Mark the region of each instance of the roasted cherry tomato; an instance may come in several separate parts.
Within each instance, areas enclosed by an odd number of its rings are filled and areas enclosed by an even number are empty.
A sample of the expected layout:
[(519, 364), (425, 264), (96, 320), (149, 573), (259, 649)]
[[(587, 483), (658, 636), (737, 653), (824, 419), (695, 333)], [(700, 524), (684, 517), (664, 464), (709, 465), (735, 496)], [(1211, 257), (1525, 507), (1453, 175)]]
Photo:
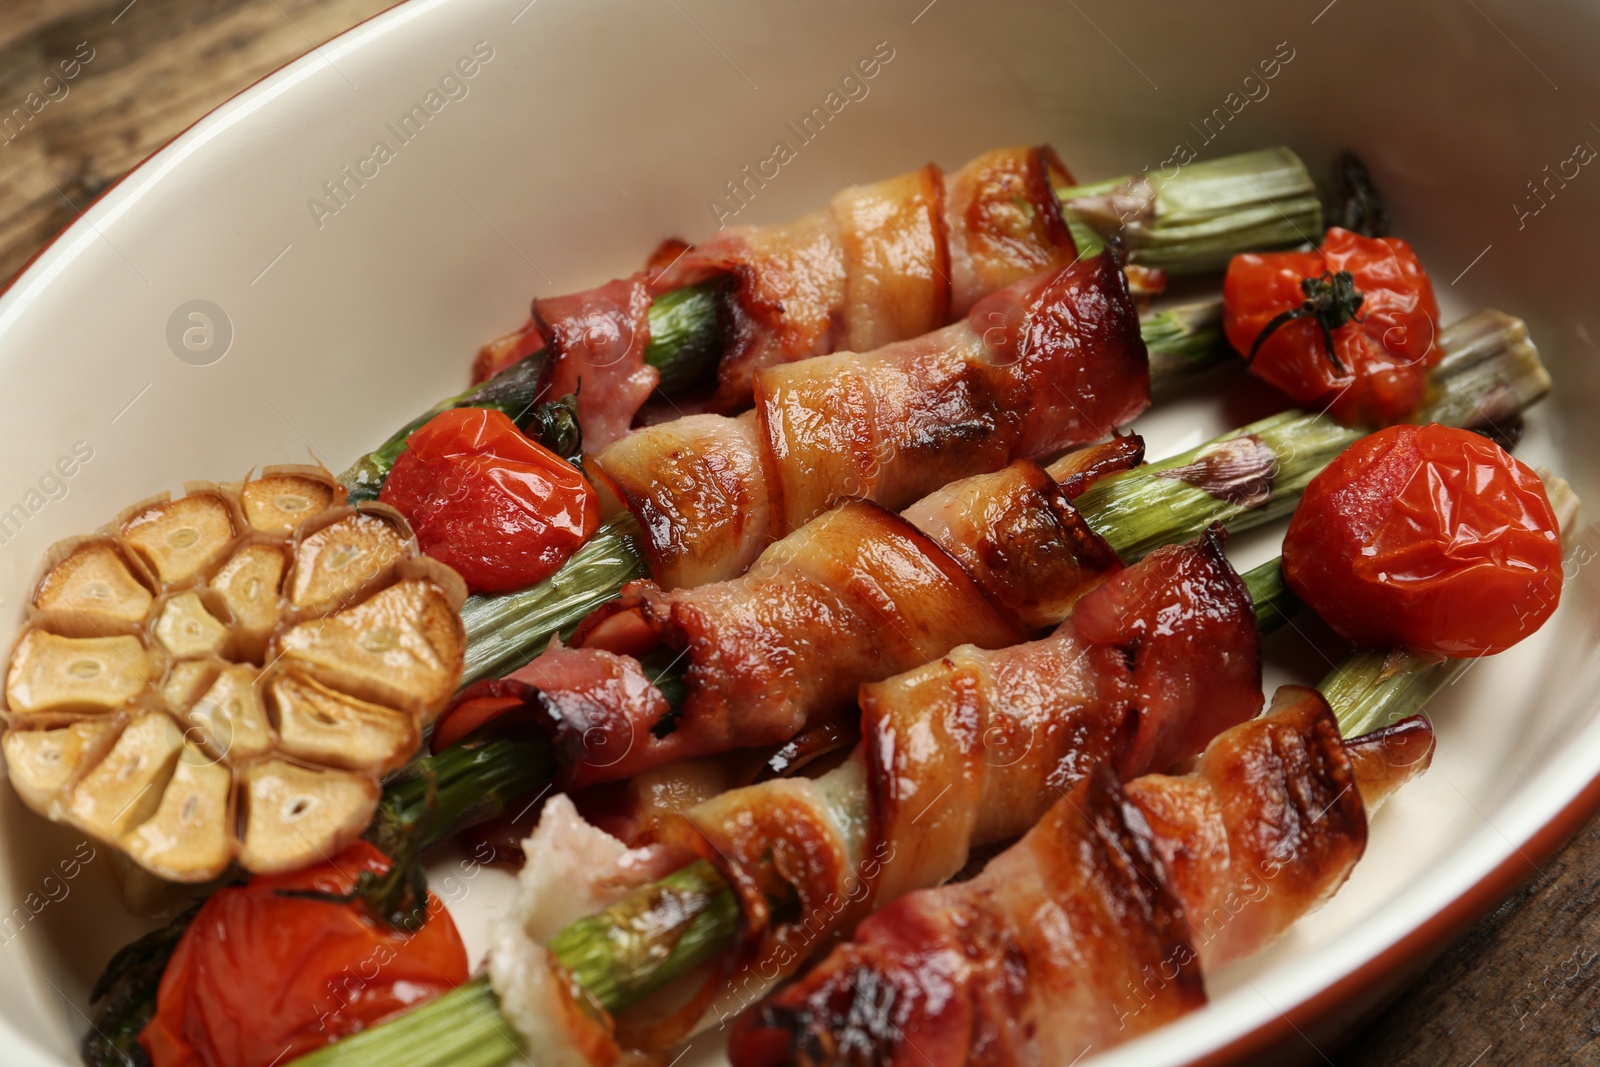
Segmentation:
[(474, 592), (501, 592), (523, 588), (549, 577), (595, 530), (599, 522), (598, 498), (580, 471), (559, 456), (526, 437), (504, 413), (492, 409), (464, 408), (443, 411), (411, 435), (383, 486), (379, 499), (397, 508), (410, 521), (423, 551), (458, 570)]
[(387, 872), (390, 862), (375, 846), (357, 841), (324, 865), (285, 875), (256, 876), (246, 885), (221, 889), (205, 903), (183, 936), (162, 976), (156, 1014), (139, 1037), (154, 1067), (266, 1067), (285, 1063), (459, 985), (469, 977), (466, 952), (452, 919), (437, 898), (429, 894), (427, 920), (416, 934), (405, 934), (368, 916), (360, 905), (281, 895), (280, 890), (309, 890), (341, 895), (351, 891), (361, 871)]
[(1224, 327), (1230, 343), (1251, 362), (1252, 372), (1283, 391), (1301, 405), (1325, 408), (1346, 424), (1389, 425), (1415, 412), (1425, 396), (1427, 372), (1443, 355), (1435, 342), (1440, 315), (1430, 281), (1407, 243), (1394, 238), (1370, 238), (1336, 227), (1328, 230), (1320, 247), (1311, 251), (1236, 255), (1230, 262), (1224, 283)]
[(1341, 634), (1360, 645), (1382, 648), (1397, 645), (1458, 657), (1500, 652), (1537, 630), (1557, 607), (1563, 576), (1559, 526), (1539, 477), (1496, 444), (1474, 433), (1436, 425), (1390, 427), (1356, 442), (1309, 484), (1292, 520), (1282, 551), (1287, 585)]

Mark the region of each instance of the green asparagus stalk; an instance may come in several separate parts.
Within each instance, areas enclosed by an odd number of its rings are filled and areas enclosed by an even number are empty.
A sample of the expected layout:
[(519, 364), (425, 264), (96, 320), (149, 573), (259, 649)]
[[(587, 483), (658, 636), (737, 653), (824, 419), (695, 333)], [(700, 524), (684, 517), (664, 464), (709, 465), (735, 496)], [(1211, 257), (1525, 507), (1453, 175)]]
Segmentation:
[(1092, 255), (1112, 236), (1120, 237), (1134, 263), (1163, 269), (1172, 274), (1192, 274), (1222, 269), (1234, 254), (1317, 242), (1322, 234), (1322, 211), (1315, 187), (1301, 160), (1288, 148), (1280, 147), (1188, 164), (1169, 176), (1158, 172), (1056, 190), (1081, 254)]
[[(672, 978), (732, 947), (738, 931), (738, 910), (731, 889), (710, 864), (698, 860), (673, 875), (635, 891), (603, 911), (564, 927), (546, 946), (569, 973), (575, 985), (612, 1012), (628, 1007)], [(459, 1063), (498, 1067), (525, 1053), (520, 1036), (504, 1022), (487, 979), (480, 977), (413, 1012), (298, 1059), (290, 1067), (444, 1067)], [(1349, 656), (1321, 686), (1347, 737), (1419, 713), (1448, 678), (1437, 664), (1419, 664), (1408, 670), (1382, 670), (1383, 653), (1356, 652)], [(1275, 626), (1296, 609), (1294, 600), (1284, 587), (1276, 559), (1244, 575), (1263, 626)], [(865, 821), (840, 823), (864, 832)]]
[(1187, 380), (1192, 375), (1215, 366), (1227, 356), (1230, 350), (1222, 329), (1223, 301), (1217, 298), (1167, 307), (1145, 316), (1140, 325), (1149, 355), (1152, 391), (1159, 398)]
[(656, 298), (649, 311), (650, 340), (643, 357), (645, 363), (657, 369), (660, 375), (658, 386), (661, 392), (671, 395), (708, 379), (715, 370), (722, 352), (721, 340), (717, 327), (717, 302), (728, 283), (722, 279), (712, 280), (670, 291)]
[(540, 735), (531, 740), (498, 740), (454, 745), (436, 754), (417, 759), (386, 782), (380, 804), (366, 836), (388, 856), (423, 851), (465, 827), (495, 818), (506, 811), (511, 802), (547, 784), (555, 771), (554, 756), (548, 740)]

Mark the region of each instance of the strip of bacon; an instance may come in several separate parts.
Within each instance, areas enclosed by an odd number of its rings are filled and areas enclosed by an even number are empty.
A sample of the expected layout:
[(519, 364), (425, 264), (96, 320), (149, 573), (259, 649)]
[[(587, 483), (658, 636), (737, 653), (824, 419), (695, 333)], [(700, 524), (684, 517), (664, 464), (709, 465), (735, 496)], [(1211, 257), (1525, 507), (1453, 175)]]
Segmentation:
[[(1038, 466), (1025, 462), (939, 491), (926, 505), (929, 528), (864, 501), (843, 504), (769, 547), (740, 579), (667, 592), (649, 581), (630, 583), (616, 601), (591, 615), (567, 646), (554, 646), (514, 676), (539, 687), (563, 768), (563, 785), (574, 789), (627, 777), (671, 761), (778, 743), (854, 707), (859, 686), (923, 665), (961, 643), (997, 648), (1025, 639), (1041, 620), (1040, 603), (1061, 605), (1119, 563), (1110, 548), (1090, 530), (1057, 483)], [(636, 657), (660, 645), (678, 653), (687, 695), (674, 716)], [(1124, 440), (1100, 448), (1081, 464), (1104, 472), (1136, 462), (1142, 450)], [(1017, 550), (1022, 536), (1058, 547), (1054, 552)], [(967, 569), (957, 553), (981, 556), (984, 566)]]
[(1192, 775), (1150, 775), (1123, 786), (1105, 763), (1052, 807), (1041, 823), (968, 882), (907, 895), (861, 923), (854, 940), (833, 950), (817, 967), (741, 1020), (729, 1050), (735, 1067), (793, 1064), (955, 1065), (967, 1063), (1071, 1063), (1088, 1049), (1114, 1046), (1203, 1005), (1203, 970), (1259, 950), (1338, 889), (1365, 848), (1368, 815), (1363, 796), (1384, 793), (1426, 768), (1433, 741), (1425, 724), (1410, 723), (1400, 747), (1414, 758), (1402, 766), (1341, 742), (1331, 710), (1315, 691), (1285, 686), (1268, 715), (1232, 728), (1212, 741)]
[[(579, 397), (580, 420), (591, 451), (599, 451), (632, 423), (650, 388), (639, 391), (654, 370), (642, 364), (651, 296), (715, 276), (730, 275), (736, 282), (719, 315), (725, 347), (708, 411), (732, 411), (749, 404), (754, 374), (764, 367), (849, 348), (863, 351), (928, 332), (964, 315), (979, 299), (1022, 278), (1071, 263), (1077, 253), (1052, 186), (1074, 183), (1049, 147), (1014, 147), (986, 153), (947, 177), (934, 164), (887, 180), (843, 190), (823, 210), (787, 224), (727, 228), (693, 248), (671, 240), (653, 255), (647, 273), (571, 296), (536, 300), (532, 323), (483, 347), (475, 366), (475, 381), (482, 381), (539, 348), (541, 339), (550, 354), (552, 381), (591, 380)], [(620, 340), (631, 342), (625, 359), (596, 368), (587, 354), (596, 346), (585, 335), (595, 328), (598, 346), (612, 351)], [(644, 301), (622, 297), (614, 287), (638, 291), (648, 285)], [(624, 389), (601, 388), (599, 378), (626, 384)]]
[(667, 588), (728, 579), (742, 572), (768, 544), (847, 498), (867, 499), (899, 510), (953, 479), (998, 469), (1016, 458), (1035, 458), (1106, 437), (1149, 405), (1149, 369), (1135, 308), (1116, 255), (1106, 254), (1004, 287), (979, 301), (965, 320), (939, 331), (864, 353), (846, 352), (768, 368), (755, 375), (755, 416), (696, 415), (639, 430), (600, 453), (592, 465), (598, 479), (640, 522), (654, 578)]

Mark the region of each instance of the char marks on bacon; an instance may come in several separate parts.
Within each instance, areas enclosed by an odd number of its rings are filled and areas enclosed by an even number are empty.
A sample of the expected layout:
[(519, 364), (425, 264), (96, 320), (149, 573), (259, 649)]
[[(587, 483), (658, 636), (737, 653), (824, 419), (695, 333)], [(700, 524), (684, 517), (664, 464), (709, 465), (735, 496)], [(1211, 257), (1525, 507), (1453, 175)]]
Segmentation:
[(1098, 762), (1111, 762), (1130, 775), (1163, 768), (1199, 751), (1221, 731), (1254, 715), (1261, 705), (1260, 639), (1248, 591), (1222, 553), (1220, 530), (1213, 529), (1193, 544), (1160, 548), (1134, 566), (1117, 571), (1078, 599), (1068, 619), (1045, 639), (997, 651), (963, 648), (914, 672), (862, 689), (861, 704), (875, 838), (892, 843), (898, 862), (886, 871), (881, 887), (886, 899), (950, 878), (964, 867), (973, 848), (1019, 836)]
[[(1048, 811), (1040, 824), (968, 882), (908, 894), (861, 923), (854, 941), (836, 948), (808, 974), (780, 991), (737, 1024), (729, 1055), (736, 1067), (792, 1064), (953, 1065), (967, 1063), (1070, 1063), (1087, 1050), (1111, 1047), (1203, 1004), (1202, 970), (1259, 950), (1338, 889), (1364, 850), (1367, 828), (1358, 764), (1348, 758), (1327, 703), (1312, 690), (1284, 687), (1267, 715), (1231, 728), (1211, 742), (1194, 773), (1178, 777), (1151, 774), (1123, 786), (1105, 763)], [(1426, 767), (1425, 756), (1400, 773), (1386, 767), (1380, 775), (1391, 784)]]
[[(1070, 501), (1066, 489), (1035, 464), (1024, 459), (994, 473), (960, 479), (932, 493), (903, 512), (904, 517), (952, 554), (998, 603), (1030, 631), (1039, 631), (1065, 618), (1073, 602), (1096, 578), (1121, 566), (1116, 554), (1090, 527)], [(1137, 458), (1124, 454), (1119, 460), (1137, 466)]]
[(754, 412), (734, 418), (699, 413), (638, 430), (609, 447), (588, 465), (591, 475), (634, 515), (641, 528), (640, 542), (657, 583), (667, 588), (691, 587), (738, 576), (778, 536), (763, 463), (765, 454)]

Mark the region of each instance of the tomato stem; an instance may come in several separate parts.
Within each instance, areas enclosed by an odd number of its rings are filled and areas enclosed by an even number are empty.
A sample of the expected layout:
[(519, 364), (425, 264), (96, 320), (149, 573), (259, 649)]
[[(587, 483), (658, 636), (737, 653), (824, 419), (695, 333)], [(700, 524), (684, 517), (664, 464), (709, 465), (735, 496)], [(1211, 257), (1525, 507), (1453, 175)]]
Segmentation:
[(1325, 271), (1317, 277), (1303, 279), (1300, 285), (1306, 300), (1299, 306), (1281, 313), (1268, 322), (1254, 340), (1245, 362), (1252, 362), (1266, 340), (1282, 327), (1295, 320), (1309, 318), (1318, 325), (1323, 337), (1325, 354), (1337, 373), (1344, 374), (1346, 369), (1338, 358), (1332, 332), (1352, 321), (1361, 322), (1357, 314), (1365, 298), (1355, 287), (1350, 271), (1342, 270), (1336, 273)]

